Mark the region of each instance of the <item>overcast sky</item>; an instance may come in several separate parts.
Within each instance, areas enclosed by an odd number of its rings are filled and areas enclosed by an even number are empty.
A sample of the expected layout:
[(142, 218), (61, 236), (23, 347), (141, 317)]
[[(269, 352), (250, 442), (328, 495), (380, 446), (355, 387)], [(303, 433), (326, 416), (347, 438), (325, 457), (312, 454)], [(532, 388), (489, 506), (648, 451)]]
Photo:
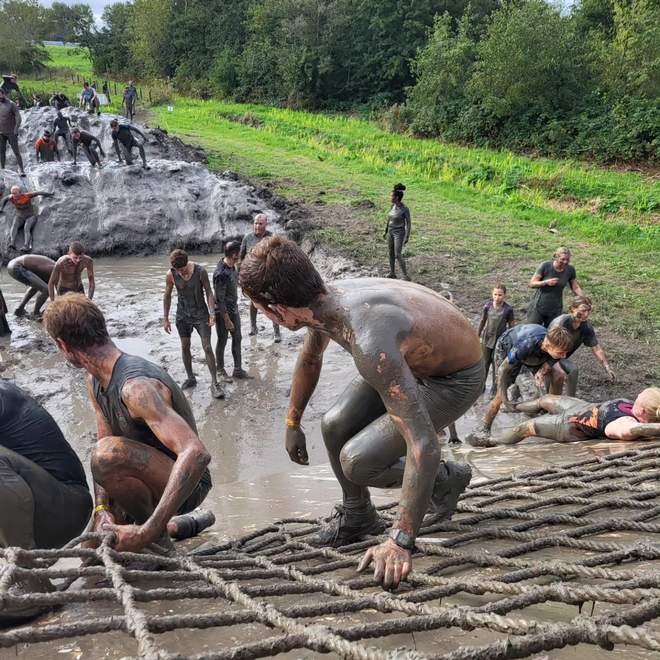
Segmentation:
[[(98, 22), (99, 21), (104, 8), (108, 5), (112, 4), (118, 0), (57, 0), (67, 5), (80, 4), (89, 4)], [(40, 4), (49, 7), (52, 5), (53, 0), (40, 0)]]

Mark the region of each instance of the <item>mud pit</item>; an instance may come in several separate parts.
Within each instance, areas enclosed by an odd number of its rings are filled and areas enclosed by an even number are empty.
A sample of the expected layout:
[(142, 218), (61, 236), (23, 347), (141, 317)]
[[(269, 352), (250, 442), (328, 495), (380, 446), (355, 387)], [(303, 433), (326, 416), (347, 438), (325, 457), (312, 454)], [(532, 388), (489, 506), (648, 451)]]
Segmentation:
[[(334, 345), (329, 349), (320, 382), (305, 418), (311, 465), (305, 468), (291, 464), (283, 449), (282, 432), (291, 372), (303, 336), (283, 330), (283, 344), (273, 344), (271, 325), (260, 316), (261, 332), (257, 338), (244, 337), (245, 366), (254, 379), (226, 385), (227, 399), (223, 402), (213, 401), (198, 339), (193, 340), (198, 387), (189, 393), (201, 436), (214, 457), (210, 467), (215, 486), (204, 504), (216, 513), (217, 525), (202, 536), (202, 540), (214, 545), (256, 530), (280, 518), (314, 518), (327, 514), (340, 493), (327, 464), (319, 428), (321, 415), (355, 373), (350, 358)], [(123, 350), (145, 356), (168, 369), (178, 382), (184, 379), (177, 335), (167, 336), (160, 327), (162, 289), (167, 260), (164, 256), (97, 259), (97, 301), (107, 315), (110, 332)], [(1, 373), (33, 393), (56, 419), (86, 464), (94, 438), (94, 423), (81, 372), (65, 365), (39, 324), (10, 316), (14, 335), (0, 345)], [(621, 451), (624, 445), (588, 443), (567, 447), (529, 442), (512, 449), (446, 448), (445, 456), (472, 463), (476, 480), (516, 474), (528, 469), (540, 469)], [(121, 658), (138, 654), (135, 642), (126, 634), (116, 632), (0, 649), (0, 659), (93, 658)], [(158, 642), (172, 654), (207, 653), (267, 637), (276, 633), (254, 622), (235, 627), (167, 632)], [(481, 630), (471, 633), (448, 627), (427, 633), (405, 633), (378, 640), (381, 649), (404, 647), (432, 653), (446, 653), (462, 644), (477, 645), (492, 641), (494, 636)], [(88, 616), (101, 617), (122, 613), (116, 602), (76, 603), (42, 619), (41, 623), (71, 623)], [(139, 603), (139, 608), (155, 616), (209, 611), (204, 601)], [(561, 622), (577, 616), (576, 605), (536, 604), (532, 619)], [(605, 653), (596, 647), (583, 645), (534, 657), (571, 658), (599, 658)], [(12, 311), (25, 290), (2, 272), (0, 285)], [(652, 658), (655, 653), (636, 647), (617, 646), (608, 658)], [(481, 400), (469, 416), (458, 421), (459, 435), (464, 435), (473, 427), (486, 402)], [(646, 536), (627, 531), (606, 535), (609, 541), (657, 540), (657, 535)], [(538, 560), (565, 559), (565, 548), (546, 548), (533, 556)], [(360, 617), (342, 615), (341, 621), (347, 624), (381, 619), (368, 611)], [(220, 255), (192, 256), (212, 271)], [(276, 598), (278, 606), (294, 606), (301, 601), (295, 594)], [(396, 492), (374, 492), (377, 505), (396, 499)], [(496, 538), (483, 547), (497, 553), (509, 544)], [(312, 657), (318, 654), (303, 648), (287, 652), (287, 657)], [(471, 604), (475, 597), (462, 594), (449, 601), (460, 605)], [(324, 269), (351, 273), (347, 263), (335, 263), (332, 269), (326, 261)], [(240, 302), (245, 335), (248, 327), (246, 300)], [(317, 623), (334, 625), (339, 620), (335, 615), (315, 619)], [(350, 568), (335, 574), (346, 580), (355, 575)], [(74, 589), (89, 588), (88, 581), (79, 580)], [(500, 425), (514, 423), (504, 415), (497, 419)], [(222, 601), (215, 600), (214, 611), (222, 611)], [(433, 536), (440, 540), (447, 537), (439, 531)]]

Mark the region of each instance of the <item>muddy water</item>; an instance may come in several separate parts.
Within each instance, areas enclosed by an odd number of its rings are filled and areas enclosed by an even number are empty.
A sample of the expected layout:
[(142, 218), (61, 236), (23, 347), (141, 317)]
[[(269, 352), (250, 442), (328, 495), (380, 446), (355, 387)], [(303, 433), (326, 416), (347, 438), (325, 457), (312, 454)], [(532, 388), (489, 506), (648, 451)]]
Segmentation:
[[(247, 302), (242, 299), (244, 366), (254, 379), (226, 385), (227, 400), (218, 402), (210, 396), (209, 379), (198, 338), (193, 338), (194, 364), (199, 386), (188, 393), (202, 438), (214, 458), (210, 467), (215, 485), (205, 504), (216, 513), (217, 525), (203, 536), (204, 540), (215, 541), (256, 529), (279, 517), (303, 515), (318, 516), (327, 513), (340, 492), (328, 467), (319, 428), (321, 416), (355, 374), (350, 358), (334, 345), (328, 349), (322, 376), (305, 418), (311, 466), (299, 467), (290, 462), (283, 449), (282, 432), (291, 373), (303, 335), (282, 330), (282, 344), (273, 344), (271, 323), (259, 317), (260, 333), (256, 338), (246, 337), (249, 327)], [(95, 299), (107, 315), (109, 331), (123, 350), (143, 356), (165, 367), (179, 383), (185, 378), (176, 333), (170, 336), (161, 329), (162, 293), (167, 261), (163, 256), (97, 259), (97, 292)], [(14, 335), (0, 344), (2, 377), (14, 378), (18, 384), (33, 393), (56, 419), (86, 465), (96, 435), (82, 372), (65, 365), (39, 323), (9, 316)], [(476, 477), (488, 477), (577, 460), (592, 454), (620, 451), (620, 445), (585, 444), (559, 448), (555, 445), (527, 444), (514, 448), (492, 449), (448, 448), (444, 455), (471, 463)], [(92, 639), (82, 638), (72, 643), (58, 643), (0, 651), (0, 658), (120, 658), (136, 651), (125, 635), (113, 635)], [(190, 644), (237, 643), (218, 631), (172, 634), (170, 651), (191, 652)], [(0, 286), (12, 311), (25, 291), (3, 271), (0, 275)], [(460, 436), (472, 429), (486, 402), (481, 400), (470, 414), (457, 423)], [(582, 648), (553, 653), (552, 658), (601, 657), (597, 651)], [(219, 255), (204, 255), (194, 259), (213, 271)], [(395, 492), (377, 492), (375, 499), (379, 504), (397, 497)], [(393, 638), (394, 646), (414, 644), (409, 635)], [(66, 620), (76, 620), (76, 608), (61, 616)], [(650, 657), (638, 651), (626, 652), (625, 657)], [(514, 423), (508, 416), (501, 416), (500, 425)], [(449, 634), (435, 633), (451, 646)], [(226, 365), (232, 367), (228, 345)], [(623, 652), (615, 652), (608, 657), (623, 657)]]

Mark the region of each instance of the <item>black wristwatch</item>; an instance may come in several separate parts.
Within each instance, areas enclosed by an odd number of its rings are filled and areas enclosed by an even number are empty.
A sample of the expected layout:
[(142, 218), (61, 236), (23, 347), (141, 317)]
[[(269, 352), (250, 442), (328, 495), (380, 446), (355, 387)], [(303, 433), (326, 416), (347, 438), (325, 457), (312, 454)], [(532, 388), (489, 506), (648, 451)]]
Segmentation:
[(398, 546), (404, 549), (411, 551), (414, 549), (414, 538), (404, 531), (393, 527), (390, 531), (389, 536)]

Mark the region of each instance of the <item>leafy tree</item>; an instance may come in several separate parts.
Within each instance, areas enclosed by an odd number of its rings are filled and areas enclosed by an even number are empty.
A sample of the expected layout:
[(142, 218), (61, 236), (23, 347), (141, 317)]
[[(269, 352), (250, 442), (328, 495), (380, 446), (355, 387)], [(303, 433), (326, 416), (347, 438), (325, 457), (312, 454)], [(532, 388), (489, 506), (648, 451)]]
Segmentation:
[(141, 70), (133, 66), (129, 50), (130, 36), (130, 26), (131, 14), (133, 9), (132, 5), (121, 2), (117, 2), (106, 7), (102, 15), (103, 28), (91, 36), (89, 46), (95, 72), (99, 74), (111, 73), (117, 75), (124, 75), (132, 77), (139, 77)]
[(173, 9), (173, 0), (134, 0), (129, 21), (129, 48), (133, 62), (140, 62), (145, 73), (152, 76), (157, 76), (162, 73), (161, 51), (168, 35), (168, 28)]
[(80, 42), (87, 41), (94, 27), (94, 17), (90, 6), (86, 4), (80, 4), (68, 5), (62, 2), (53, 2), (50, 8), (45, 10), (45, 18), (46, 24), (45, 37), (52, 40), (71, 41), (76, 41)]
[(0, 68), (4, 71), (26, 72), (41, 69), (49, 58), (48, 53), (37, 43), (44, 31), (44, 13), (43, 9), (36, 0), (0, 0)]

